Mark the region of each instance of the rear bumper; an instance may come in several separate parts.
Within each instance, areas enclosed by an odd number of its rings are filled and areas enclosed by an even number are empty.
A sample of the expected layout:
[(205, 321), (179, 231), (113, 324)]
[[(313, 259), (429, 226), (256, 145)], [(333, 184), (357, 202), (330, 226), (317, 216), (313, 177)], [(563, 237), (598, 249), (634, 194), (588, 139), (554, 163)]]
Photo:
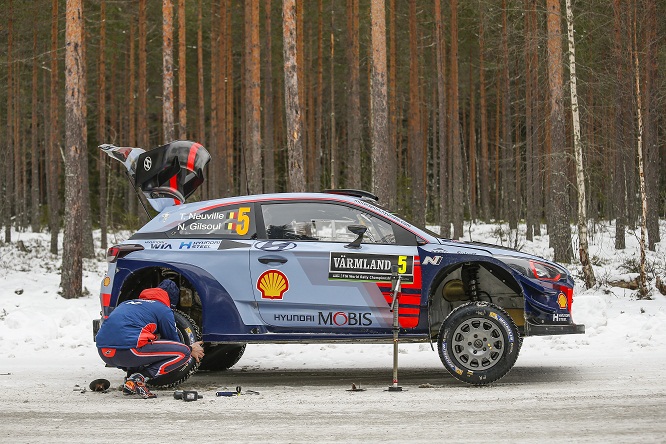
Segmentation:
[(539, 325), (526, 322), (524, 328), (525, 336), (535, 336), (554, 335), (577, 334), (585, 334), (585, 325), (579, 324), (548, 325)]
[(101, 325), (101, 320), (99, 319), (95, 319), (92, 321), (93, 339), (95, 342), (96, 337)]

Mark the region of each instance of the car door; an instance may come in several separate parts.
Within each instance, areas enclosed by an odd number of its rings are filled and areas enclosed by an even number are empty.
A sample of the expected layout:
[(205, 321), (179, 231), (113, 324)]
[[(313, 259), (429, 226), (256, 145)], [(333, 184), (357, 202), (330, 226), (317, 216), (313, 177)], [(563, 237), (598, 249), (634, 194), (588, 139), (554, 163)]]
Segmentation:
[[(343, 330), (388, 330), (392, 323), (392, 316), (389, 310), (391, 267), (397, 264), (406, 286), (420, 285), (420, 273), (415, 236), (396, 236), (396, 231), (404, 229), (362, 208), (346, 203), (322, 201), (291, 201), (287, 202), (266, 202), (259, 204), (267, 239), (255, 242), (250, 252), (250, 270), (260, 315), (266, 324), (295, 331), (318, 330), (336, 331)], [(358, 237), (348, 229), (354, 225), (363, 225), (367, 229), (358, 248), (351, 243)], [(416, 307), (413, 313), (417, 322), (420, 289), (415, 296)]]

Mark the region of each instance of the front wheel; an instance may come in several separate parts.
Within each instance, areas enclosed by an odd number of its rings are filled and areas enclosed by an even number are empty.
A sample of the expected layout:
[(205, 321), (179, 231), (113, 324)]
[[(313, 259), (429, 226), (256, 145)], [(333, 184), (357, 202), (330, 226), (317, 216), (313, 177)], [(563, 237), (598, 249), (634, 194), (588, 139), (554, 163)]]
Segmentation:
[(470, 384), (483, 385), (491, 383), (498, 380), (507, 374), (515, 364), (520, 348), (520, 339), (517, 327), (509, 315), (502, 309), (496, 305), (485, 302), (471, 302), (458, 307), (450, 314), (442, 325), (438, 337), (438, 348), (440, 359), (449, 373), (457, 379)]
[[(153, 387), (169, 388), (177, 386), (186, 380), (197, 371), (199, 364), (193, 357), (189, 362), (183, 366), (166, 374), (149, 380), (147, 384)], [(178, 333), (180, 338), (180, 342), (191, 347), (193, 343), (201, 340), (201, 333), (195, 322), (188, 316), (184, 313), (178, 310), (174, 310), (174, 316)]]

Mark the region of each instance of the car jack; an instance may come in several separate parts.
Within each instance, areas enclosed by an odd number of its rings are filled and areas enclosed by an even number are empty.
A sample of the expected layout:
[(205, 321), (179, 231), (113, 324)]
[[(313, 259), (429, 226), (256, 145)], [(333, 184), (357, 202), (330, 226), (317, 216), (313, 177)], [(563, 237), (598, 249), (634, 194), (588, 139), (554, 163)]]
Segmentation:
[(398, 273), (398, 265), (392, 265), (392, 275), (391, 279), (392, 283), (392, 287), (391, 291), (393, 295), (393, 298), (391, 306), (391, 310), (393, 314), (393, 376), (392, 385), (388, 387), (388, 392), (398, 392), (403, 391), (402, 387), (398, 385), (398, 365), (399, 343), (399, 299), (401, 284), (401, 277)]

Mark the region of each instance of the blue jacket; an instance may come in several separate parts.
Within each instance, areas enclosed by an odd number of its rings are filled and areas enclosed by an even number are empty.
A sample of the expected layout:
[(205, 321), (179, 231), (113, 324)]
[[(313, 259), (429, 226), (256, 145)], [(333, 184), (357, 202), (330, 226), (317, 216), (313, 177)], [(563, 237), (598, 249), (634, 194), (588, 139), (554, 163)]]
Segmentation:
[[(144, 290), (138, 299), (126, 301), (117, 306), (107, 319), (103, 322), (96, 338), (96, 347), (101, 348), (110, 348), (125, 349), (138, 348), (157, 339), (158, 333), (161, 340), (169, 340), (181, 343), (175, 324), (174, 313), (168, 305), (168, 296), (165, 291), (157, 288)], [(167, 302), (162, 301), (165, 295)]]

